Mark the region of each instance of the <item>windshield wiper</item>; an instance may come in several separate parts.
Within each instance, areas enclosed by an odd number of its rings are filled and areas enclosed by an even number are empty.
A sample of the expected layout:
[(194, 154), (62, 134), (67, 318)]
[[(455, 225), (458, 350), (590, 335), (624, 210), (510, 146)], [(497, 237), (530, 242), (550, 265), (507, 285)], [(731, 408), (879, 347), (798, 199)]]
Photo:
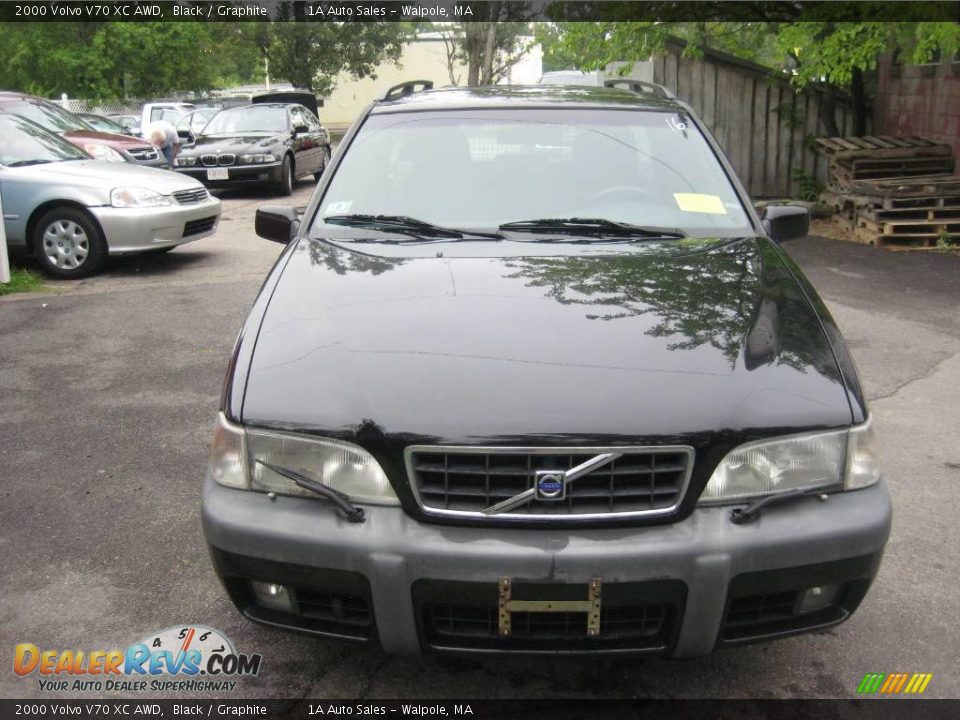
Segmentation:
[(20, 167), (51, 163), (54, 161), (42, 159), (34, 159), (32, 160), (26, 160), (18, 161), (11, 163), (7, 164), (7, 167)]
[(500, 240), (504, 239), (500, 233), (494, 233), (442, 227), (428, 222), (407, 216), (391, 215), (350, 214), (328, 216), (323, 218), (324, 222), (352, 227), (367, 228), (412, 235), (418, 238), (445, 239), (458, 239), (479, 238), (495, 240)]
[(499, 231), (557, 234), (597, 237), (609, 237), (655, 239), (680, 239), (686, 237), (685, 234), (674, 228), (645, 227), (601, 218), (548, 218), (511, 222), (499, 226)]
[(322, 484), (295, 471), (266, 462), (257, 459), (258, 463), (293, 482), (298, 486), (315, 493), (329, 500), (336, 505), (339, 510), (344, 513), (347, 520), (353, 523), (365, 522), (365, 513), (363, 509), (354, 505), (346, 494)]
[(777, 494), (764, 496), (754, 500), (745, 508), (738, 507), (733, 509), (730, 516), (730, 521), (737, 525), (748, 523), (758, 517), (761, 511), (770, 506), (786, 502), (798, 498), (816, 495), (826, 500), (826, 493), (836, 488), (797, 488)]

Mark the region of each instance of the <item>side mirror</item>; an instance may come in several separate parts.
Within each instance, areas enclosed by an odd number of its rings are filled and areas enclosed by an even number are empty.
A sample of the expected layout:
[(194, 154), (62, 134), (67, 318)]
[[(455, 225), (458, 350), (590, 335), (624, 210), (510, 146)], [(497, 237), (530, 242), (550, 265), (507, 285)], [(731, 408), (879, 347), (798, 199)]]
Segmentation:
[(777, 243), (802, 237), (808, 234), (810, 221), (808, 209), (802, 207), (787, 205), (768, 205), (763, 210), (761, 218), (762, 226), (769, 237)]
[(287, 206), (264, 206), (257, 209), (255, 217), (255, 232), (259, 237), (283, 244), (287, 244), (296, 237), (299, 230), (301, 214), (295, 208)]
[(296, 125), (293, 129), (293, 134), (296, 135), (307, 133), (309, 130), (308, 126), (304, 125)]

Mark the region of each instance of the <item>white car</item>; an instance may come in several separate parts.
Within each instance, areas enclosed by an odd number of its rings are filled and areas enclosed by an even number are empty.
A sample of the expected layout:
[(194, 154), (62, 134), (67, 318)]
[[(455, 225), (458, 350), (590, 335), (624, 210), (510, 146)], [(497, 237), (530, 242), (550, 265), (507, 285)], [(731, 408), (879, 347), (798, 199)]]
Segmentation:
[(107, 256), (165, 250), (214, 234), (222, 206), (198, 181), (174, 172), (124, 163), (98, 162), (77, 147), (20, 116), (0, 112), (0, 190), (7, 241), (11, 248), (20, 248), (33, 253), (46, 274), (65, 279), (86, 277), (100, 270)]

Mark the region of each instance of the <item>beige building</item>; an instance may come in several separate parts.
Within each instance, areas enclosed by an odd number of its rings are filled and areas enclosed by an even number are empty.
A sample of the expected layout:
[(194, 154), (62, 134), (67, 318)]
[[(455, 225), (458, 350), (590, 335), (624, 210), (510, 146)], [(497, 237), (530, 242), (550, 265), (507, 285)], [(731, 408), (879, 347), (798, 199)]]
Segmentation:
[[(466, 85), (467, 66), (459, 65), (453, 69), (456, 83), (452, 82), (448, 68), (445, 44), (439, 34), (423, 34), (415, 40), (405, 45), (398, 64), (384, 63), (377, 70), (377, 78), (354, 79), (346, 75), (340, 77), (333, 92), (324, 99), (324, 106), (320, 109), (321, 119), (325, 126), (334, 130), (346, 128), (355, 120), (365, 106), (382, 96), (389, 87), (408, 80), (431, 80), (437, 88), (455, 84)], [(512, 68), (506, 84), (522, 85), (537, 84), (542, 74), (542, 50), (530, 37), (531, 48), (518, 64)]]

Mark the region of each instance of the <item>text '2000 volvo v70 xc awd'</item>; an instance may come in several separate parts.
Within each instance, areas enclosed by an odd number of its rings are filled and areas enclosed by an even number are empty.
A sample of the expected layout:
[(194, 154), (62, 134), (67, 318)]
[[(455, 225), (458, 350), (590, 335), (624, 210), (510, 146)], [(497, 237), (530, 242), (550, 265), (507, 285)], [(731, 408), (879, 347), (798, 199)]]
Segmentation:
[(876, 574), (889, 532), (892, 508), (871, 449), (870, 419), (852, 359), (824, 304), (777, 242), (805, 234), (809, 222), (803, 209), (775, 205), (758, 217), (725, 158), (688, 107), (656, 87), (421, 89), (406, 83), (367, 109), (348, 133), (303, 215), (279, 206), (258, 211), (258, 234), (287, 244), (248, 316), (229, 364), (205, 487), (202, 518), (216, 570), (239, 611), (252, 620), (280, 628), (378, 643), (388, 651), (649, 653), (678, 657), (701, 655), (719, 647), (827, 628), (851, 616)]

